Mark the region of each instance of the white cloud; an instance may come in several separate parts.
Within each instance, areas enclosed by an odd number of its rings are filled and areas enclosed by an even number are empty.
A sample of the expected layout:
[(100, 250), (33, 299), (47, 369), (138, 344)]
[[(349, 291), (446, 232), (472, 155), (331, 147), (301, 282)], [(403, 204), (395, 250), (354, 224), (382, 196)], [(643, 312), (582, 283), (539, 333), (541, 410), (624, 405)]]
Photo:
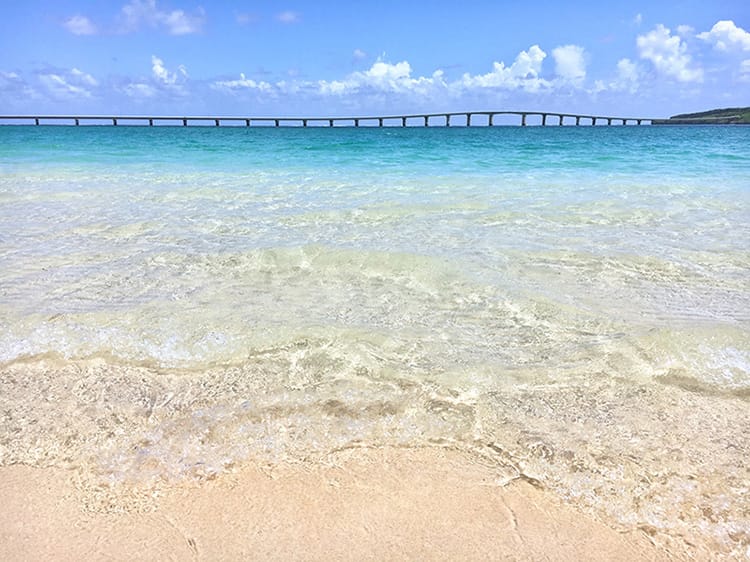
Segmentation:
[(441, 69), (437, 70), (430, 78), (424, 77), (415, 78), (411, 76), (411, 66), (407, 61), (391, 64), (378, 59), (369, 70), (353, 73), (343, 80), (339, 81), (328, 81), (322, 80), (318, 82), (319, 92), (326, 95), (341, 95), (363, 91), (372, 91), (398, 93), (417, 92), (425, 94), (434, 87), (442, 87), (446, 86)]
[(31, 98), (37, 98), (38, 96), (37, 92), (27, 84), (25, 80), (15, 72), (6, 72), (0, 71), (0, 92), (6, 92), (10, 95), (10, 99), (5, 101), (6, 104), (9, 100), (12, 104), (14, 101)]
[(74, 67), (72, 70), (68, 71), (41, 73), (37, 76), (46, 90), (52, 97), (60, 99), (83, 98), (92, 98), (92, 88), (98, 86), (98, 82), (91, 75), (81, 71)]
[(614, 79), (608, 82), (604, 80), (595, 80), (593, 89), (589, 92), (595, 94), (604, 91), (613, 91), (617, 92), (626, 91), (630, 93), (634, 93), (639, 89), (641, 72), (636, 63), (627, 58), (623, 58), (618, 61), (617, 66), (617, 73)]
[(683, 24), (677, 26), (677, 33), (682, 36), (690, 35), (694, 32), (694, 28), (692, 26)]
[(750, 32), (745, 31), (743, 28), (736, 26), (732, 20), (723, 20), (717, 22), (710, 31), (698, 34), (697, 37), (714, 45), (717, 50), (724, 51), (735, 50), (750, 51)]
[(471, 89), (476, 88), (497, 88), (512, 89), (521, 88), (529, 92), (536, 92), (541, 88), (550, 86), (549, 82), (539, 77), (543, 60), (547, 55), (538, 45), (534, 45), (527, 51), (521, 51), (510, 66), (505, 66), (504, 62), (494, 62), (492, 71), (486, 74), (472, 76), (468, 74), (464, 74), (461, 80), (461, 85), (465, 88)]
[(296, 12), (287, 10), (278, 14), (275, 18), (282, 23), (287, 24), (297, 23), (301, 21), (301, 15)]
[(91, 76), (91, 75), (81, 71), (77, 68), (73, 68), (70, 73), (76, 80), (86, 85), (91, 86), (98, 86), (98, 81)]
[(199, 9), (193, 14), (189, 14), (181, 10), (166, 11), (158, 8), (155, 0), (132, 0), (121, 9), (122, 31), (127, 32), (135, 32), (144, 24), (154, 28), (163, 28), (171, 35), (180, 35), (200, 32), (205, 19), (203, 10)]
[(362, 50), (358, 48), (353, 51), (353, 55), (352, 55), (355, 60), (361, 60), (366, 58), (367, 57), (367, 53)]
[(553, 49), (552, 55), (555, 60), (555, 70), (556, 74), (565, 80), (575, 83), (580, 83), (585, 79), (586, 73), (585, 51), (582, 47), (575, 45), (565, 45)]
[(268, 82), (262, 81), (259, 82), (251, 79), (247, 79), (244, 73), (240, 73), (240, 79), (234, 80), (217, 81), (211, 84), (211, 88), (214, 89), (227, 92), (235, 92), (245, 90), (256, 90), (268, 92), (273, 88)]
[(158, 92), (156, 88), (148, 84), (142, 83), (132, 83), (127, 85), (122, 88), (123, 92), (130, 97), (137, 99), (150, 98), (155, 96)]
[(63, 22), (63, 25), (67, 30), (75, 35), (93, 35), (97, 33), (97, 28), (87, 17), (79, 15), (75, 15), (70, 17)]
[(171, 72), (166, 69), (163, 62), (159, 57), (152, 55), (151, 62), (152, 60), (152, 73), (156, 81), (164, 85), (169, 86), (175, 85), (181, 77), (183, 78), (187, 78), (187, 71), (184, 65), (179, 65), (177, 71), (178, 72)]
[(642, 24), (643, 18), (641, 13), (637, 13), (633, 20), (633, 22), (638, 26), (640, 26)]
[(641, 58), (648, 60), (652, 63), (658, 72), (676, 79), (681, 82), (701, 82), (703, 78), (703, 69), (693, 67), (691, 57), (687, 52), (687, 46), (679, 36), (672, 36), (670, 29), (659, 23), (654, 29), (645, 35), (637, 36), (637, 46)]

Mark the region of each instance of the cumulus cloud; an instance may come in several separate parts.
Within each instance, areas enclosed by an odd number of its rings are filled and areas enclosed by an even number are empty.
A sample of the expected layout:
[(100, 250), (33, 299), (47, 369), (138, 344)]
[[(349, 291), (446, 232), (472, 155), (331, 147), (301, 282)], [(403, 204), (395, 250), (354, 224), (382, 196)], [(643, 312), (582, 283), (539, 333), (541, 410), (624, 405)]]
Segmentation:
[(193, 15), (179, 9), (171, 11), (162, 10), (157, 5), (156, 0), (132, 0), (121, 9), (122, 31), (127, 33), (137, 31), (143, 25), (159, 29), (164, 29), (171, 35), (182, 35), (200, 32), (205, 20), (203, 9), (198, 9)]
[(268, 92), (273, 88), (270, 83), (263, 81), (256, 81), (251, 79), (247, 79), (244, 73), (240, 73), (240, 78), (237, 80), (232, 80), (216, 81), (209, 86), (213, 89), (232, 93), (240, 91), (255, 90)]
[(703, 78), (703, 73), (702, 69), (694, 67), (691, 56), (687, 53), (687, 46), (678, 35), (671, 35), (671, 30), (659, 23), (653, 30), (646, 34), (637, 37), (637, 45), (640, 57), (651, 62), (658, 72), (682, 82), (701, 82)]
[(68, 18), (63, 22), (63, 26), (71, 33), (75, 35), (93, 35), (97, 33), (97, 28), (87, 17), (80, 15), (75, 15)]
[(151, 55), (151, 74), (150, 78), (143, 77), (138, 80), (128, 82), (117, 87), (119, 91), (135, 99), (139, 99), (150, 98), (162, 95), (183, 96), (188, 94), (186, 87), (188, 75), (187, 70), (184, 65), (178, 65), (177, 69), (173, 71), (169, 70), (162, 59), (155, 55)]
[(163, 62), (159, 57), (152, 55), (151, 62), (152, 60), (152, 73), (157, 82), (167, 86), (175, 85), (180, 79), (187, 78), (187, 71), (184, 65), (179, 65), (176, 72), (171, 72), (166, 69)]
[(276, 19), (282, 23), (286, 24), (290, 24), (297, 23), (301, 21), (301, 15), (296, 12), (287, 10), (277, 14)]
[(486, 74), (472, 76), (468, 74), (464, 74), (461, 80), (461, 86), (468, 89), (479, 88), (494, 88), (513, 89), (520, 88), (529, 92), (536, 92), (542, 88), (551, 86), (549, 82), (539, 77), (543, 61), (547, 54), (537, 45), (533, 45), (528, 51), (521, 51), (510, 66), (506, 66), (504, 62), (494, 62), (492, 71)]
[(750, 51), (750, 33), (740, 27), (736, 26), (732, 20), (723, 20), (717, 22), (710, 31), (701, 33), (697, 35), (698, 38), (713, 44), (716, 49), (722, 51), (738, 50), (745, 51)]
[(54, 98), (60, 99), (83, 98), (91, 98), (93, 94), (93, 89), (98, 85), (98, 81), (91, 75), (76, 68), (66, 71), (59, 71), (42, 73), (38, 74), (39, 80), (49, 94)]
[(353, 51), (353, 55), (352, 55), (355, 60), (362, 60), (366, 58), (368, 53), (358, 48)]
[(318, 82), (318, 91), (325, 95), (341, 95), (365, 91), (400, 93), (415, 92), (427, 93), (428, 90), (436, 86), (445, 86), (442, 70), (438, 70), (430, 77), (412, 77), (410, 64), (406, 61), (393, 64), (385, 62), (379, 59), (370, 69), (353, 73), (343, 80), (326, 81), (322, 80)]
[(555, 61), (555, 71), (558, 76), (567, 81), (575, 83), (580, 83), (585, 79), (586, 73), (585, 51), (582, 47), (575, 45), (565, 45), (553, 49), (552, 54)]

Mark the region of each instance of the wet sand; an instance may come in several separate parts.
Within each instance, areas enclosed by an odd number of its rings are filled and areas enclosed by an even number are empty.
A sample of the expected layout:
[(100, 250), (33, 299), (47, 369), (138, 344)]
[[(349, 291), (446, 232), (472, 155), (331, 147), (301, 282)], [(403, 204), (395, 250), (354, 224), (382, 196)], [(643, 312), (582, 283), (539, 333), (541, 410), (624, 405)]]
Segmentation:
[(500, 481), (497, 471), (460, 452), (447, 449), (352, 449), (333, 454), (323, 463), (267, 467), (248, 465), (210, 481), (183, 483), (154, 492), (82, 488), (74, 471), (17, 466), (0, 467), (0, 560), (228, 560), (251, 559), (303, 560), (477, 560), (481, 559), (540, 560), (662, 560), (711, 558), (708, 548), (663, 536), (650, 536), (647, 529), (625, 531), (607, 526), (524, 480)]

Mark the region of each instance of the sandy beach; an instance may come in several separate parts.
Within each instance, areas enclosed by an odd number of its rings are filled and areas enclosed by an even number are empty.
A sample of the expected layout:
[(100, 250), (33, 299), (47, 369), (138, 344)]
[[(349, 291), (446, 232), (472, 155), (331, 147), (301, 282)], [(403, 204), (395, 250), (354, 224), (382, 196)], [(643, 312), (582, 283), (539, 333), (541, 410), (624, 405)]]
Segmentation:
[(456, 451), (445, 449), (352, 449), (332, 455), (325, 464), (263, 467), (249, 465), (210, 481), (179, 484), (149, 496), (116, 492), (101, 494), (77, 486), (75, 474), (62, 470), (13, 466), (0, 468), (0, 560), (229, 560), (252, 559), (302, 560), (487, 560), (654, 560), (710, 558), (706, 548), (692, 548), (663, 536), (650, 537), (646, 530), (622, 532), (556, 501), (551, 495), (523, 480), (500, 482), (496, 471)]

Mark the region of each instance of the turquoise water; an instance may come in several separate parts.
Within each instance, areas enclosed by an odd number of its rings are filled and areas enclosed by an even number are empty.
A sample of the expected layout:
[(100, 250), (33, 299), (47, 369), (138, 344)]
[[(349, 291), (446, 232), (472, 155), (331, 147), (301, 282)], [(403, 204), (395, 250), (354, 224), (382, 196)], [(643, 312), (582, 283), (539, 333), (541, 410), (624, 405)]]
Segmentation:
[(0, 462), (71, 467), (114, 483), (208, 477), (246, 461), (322, 460), (332, 450), (356, 446), (452, 446), (490, 460), (508, 474), (527, 474), (572, 503), (624, 527), (645, 526), (673, 536), (703, 533), (728, 552), (741, 552), (750, 537), (747, 457), (750, 446), (750, 127), (263, 128), (0, 127), (0, 407)]

